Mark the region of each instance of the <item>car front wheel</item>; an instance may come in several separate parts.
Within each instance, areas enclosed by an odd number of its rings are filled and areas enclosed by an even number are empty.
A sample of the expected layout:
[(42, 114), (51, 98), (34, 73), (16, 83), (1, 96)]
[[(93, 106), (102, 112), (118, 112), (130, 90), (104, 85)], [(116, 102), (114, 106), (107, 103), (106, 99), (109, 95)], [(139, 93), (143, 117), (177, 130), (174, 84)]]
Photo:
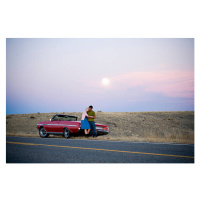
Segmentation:
[(46, 131), (44, 127), (41, 127), (39, 131), (39, 133), (40, 137), (44, 138), (49, 136), (49, 135)]

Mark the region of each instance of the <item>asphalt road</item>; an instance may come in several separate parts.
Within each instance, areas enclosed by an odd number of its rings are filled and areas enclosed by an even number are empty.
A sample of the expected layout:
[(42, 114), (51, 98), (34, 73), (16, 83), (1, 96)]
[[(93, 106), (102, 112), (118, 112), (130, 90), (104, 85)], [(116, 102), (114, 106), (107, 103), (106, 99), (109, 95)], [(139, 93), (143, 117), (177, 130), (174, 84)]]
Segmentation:
[(6, 162), (9, 163), (194, 163), (194, 145), (184, 144), (156, 143), (134, 142), (108, 141), (99, 140), (77, 139), (53, 138), (44, 138), (22, 137), (16, 137), (6, 136)]

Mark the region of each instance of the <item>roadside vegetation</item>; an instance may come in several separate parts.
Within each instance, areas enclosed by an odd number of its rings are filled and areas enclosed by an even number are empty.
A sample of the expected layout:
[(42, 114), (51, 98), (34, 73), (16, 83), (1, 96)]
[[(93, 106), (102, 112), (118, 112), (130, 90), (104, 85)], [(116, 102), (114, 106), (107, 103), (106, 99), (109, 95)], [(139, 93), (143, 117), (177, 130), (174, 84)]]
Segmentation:
[[(153, 142), (162, 142), (183, 143), (194, 144), (194, 112), (190, 111), (180, 112), (107, 112), (97, 111), (96, 114), (96, 123), (104, 124), (109, 126), (110, 131), (108, 135), (101, 135), (96, 139), (103, 140), (109, 140), (130, 141)], [(39, 137), (38, 131), (35, 125), (40, 121), (46, 121), (52, 118), (55, 113), (41, 113), (37, 113), (29, 114), (14, 114), (6, 116), (6, 135), (18, 136), (22, 136)], [(81, 118), (81, 112), (63, 112), (57, 114), (66, 114), (78, 116), (79, 122)], [(71, 139), (84, 139), (86, 138), (80, 135), (71, 137)], [(53, 137), (62, 137), (60, 136), (50, 136)]]

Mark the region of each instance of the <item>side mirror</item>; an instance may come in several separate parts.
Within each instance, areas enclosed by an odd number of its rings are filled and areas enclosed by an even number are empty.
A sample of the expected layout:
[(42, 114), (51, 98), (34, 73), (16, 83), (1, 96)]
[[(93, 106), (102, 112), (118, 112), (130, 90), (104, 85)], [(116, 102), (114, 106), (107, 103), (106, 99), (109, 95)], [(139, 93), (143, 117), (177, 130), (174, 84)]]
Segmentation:
[(51, 119), (50, 120), (51, 122)]

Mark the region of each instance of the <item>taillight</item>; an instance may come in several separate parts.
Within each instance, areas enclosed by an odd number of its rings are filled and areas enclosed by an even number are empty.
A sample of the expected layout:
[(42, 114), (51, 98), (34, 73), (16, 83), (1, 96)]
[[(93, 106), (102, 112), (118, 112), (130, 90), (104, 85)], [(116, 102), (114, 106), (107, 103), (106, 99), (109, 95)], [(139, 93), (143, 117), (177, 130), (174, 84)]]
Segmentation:
[(109, 127), (107, 126), (108, 127), (104, 127), (103, 130), (109, 131)]

